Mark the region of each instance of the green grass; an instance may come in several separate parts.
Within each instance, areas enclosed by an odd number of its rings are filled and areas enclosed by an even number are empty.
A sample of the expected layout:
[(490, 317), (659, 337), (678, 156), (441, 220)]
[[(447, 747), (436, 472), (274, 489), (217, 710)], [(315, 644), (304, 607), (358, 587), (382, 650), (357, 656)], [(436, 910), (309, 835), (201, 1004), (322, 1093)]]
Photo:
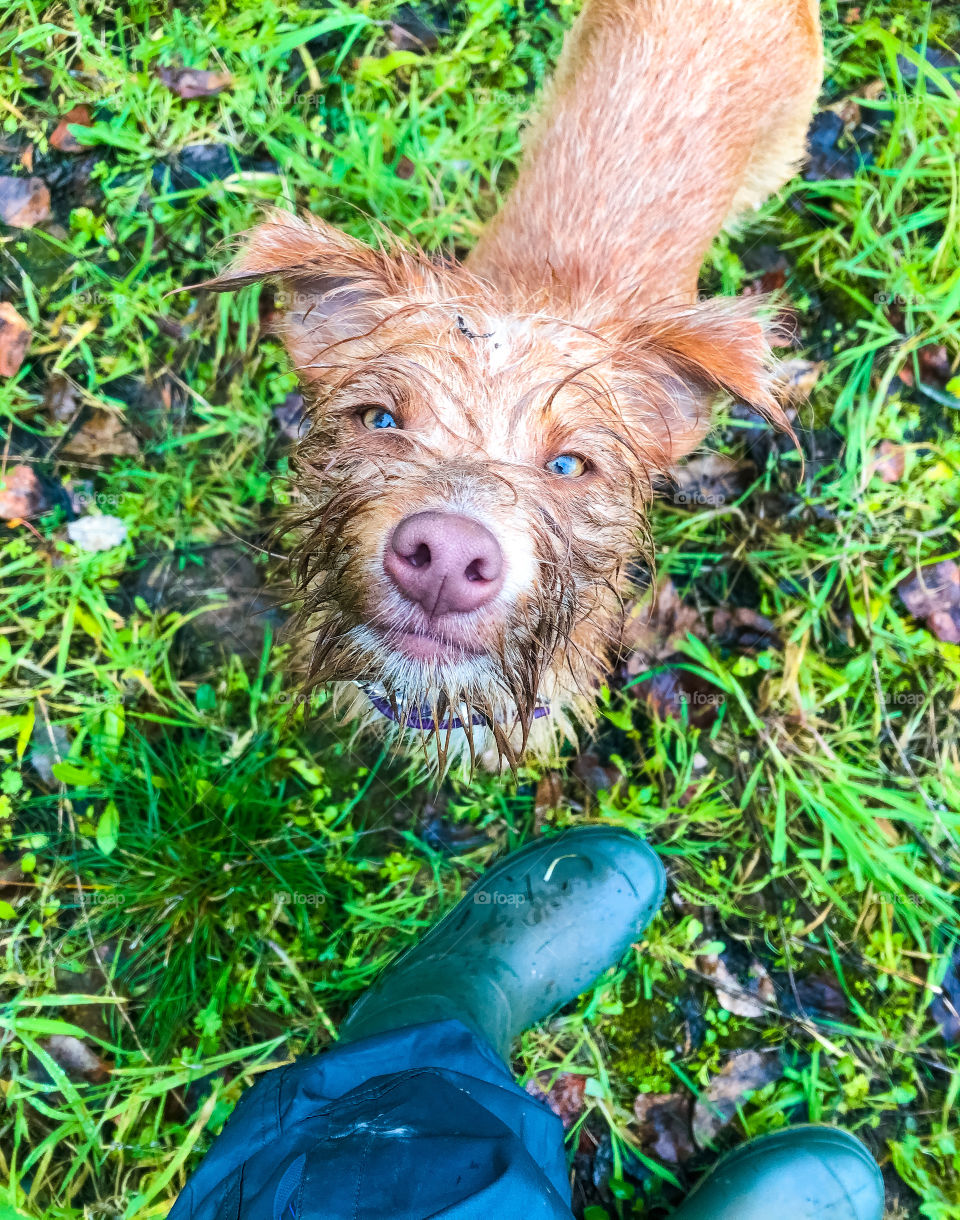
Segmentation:
[[(80, 101), (92, 106), (90, 187), (54, 195), (55, 223), (28, 233), (0, 230), (3, 291), (35, 330), (28, 361), (0, 390), (5, 462), (28, 460), (45, 476), (91, 480), (97, 508), (128, 523), (128, 541), (103, 555), (83, 554), (66, 539), (63, 508), (0, 533), (0, 824), (6, 848), (0, 910), (4, 1115), (0, 1129), (0, 1214), (51, 1218), (161, 1215), (261, 1065), (328, 1045), (347, 1006), (388, 958), (417, 939), (496, 852), (540, 830), (601, 817), (649, 835), (668, 862), (674, 895), (632, 958), (561, 1015), (523, 1038), (517, 1070), (587, 1075), (583, 1148), (599, 1143), (613, 1168), (606, 1194), (585, 1186), (588, 1216), (662, 1216), (716, 1151), (681, 1169), (638, 1152), (631, 1105), (637, 1092), (700, 1092), (735, 1048), (776, 1048), (785, 1074), (750, 1099), (720, 1145), (802, 1119), (842, 1123), (864, 1137), (902, 1189), (894, 1215), (960, 1218), (959, 1059), (926, 1013), (959, 935), (960, 652), (908, 616), (894, 588), (918, 563), (960, 555), (960, 403), (956, 384), (932, 384), (920, 353), (939, 344), (960, 352), (960, 116), (955, 75), (902, 73), (924, 46), (958, 41), (957, 17), (914, 0), (825, 7), (829, 103), (886, 81), (871, 161), (846, 178), (796, 183), (736, 237), (718, 240), (704, 273), (705, 288), (732, 294), (751, 282), (750, 255), (762, 243), (785, 251), (803, 348), (826, 366), (800, 421), (809, 440), (832, 428), (844, 442), (802, 473), (794, 451), (760, 463), (755, 482), (735, 503), (655, 510), (660, 568), (707, 619), (713, 606), (748, 605), (773, 619), (785, 645), (750, 656), (690, 638), (686, 663), (726, 693), (723, 714), (709, 730), (651, 719), (640, 684), (610, 693), (598, 750), (622, 778), (597, 796), (564, 771), (559, 809), (536, 807), (537, 775), (450, 784), (446, 817), (468, 839), (461, 854), (440, 851), (423, 831), (431, 799), (418, 776), (297, 702), (271, 631), (228, 635), (227, 656), (209, 647), (211, 604), (201, 586), (217, 543), (264, 545), (285, 498), (286, 455), (270, 415), (295, 385), (276, 341), (261, 337), (257, 293), (215, 299), (171, 291), (210, 275), (213, 247), (247, 228), (265, 203), (305, 206), (364, 237), (380, 222), (437, 250), (464, 252), (508, 185), (519, 148), (518, 122), (553, 62), (576, 5), (469, 3), (433, 14), (450, 27), (427, 54), (390, 51), (391, 2), (304, 9), (294, 4), (84, 5), (18, 5), (4, 12), (0, 80), (5, 141), (36, 144), (36, 173), (83, 159), (44, 155), (56, 116)], [(68, 375), (85, 405), (117, 412), (139, 438), (140, 455), (102, 459), (93, 470), (68, 459), (43, 395), (54, 374)], [(777, 1000), (755, 1018), (724, 1012), (703, 975), (702, 954), (721, 945), (758, 959), (778, 982)], [(187, 144), (229, 144), (239, 169), (224, 180), (192, 186), (162, 171)], [(175, 62), (230, 70), (234, 86), (214, 98), (183, 102), (158, 82), (156, 67)], [(99, 1083), (67, 1078), (46, 1039), (73, 1030), (112, 1068)], [(843, 998), (842, 1013), (799, 1012), (785, 1001), (795, 980), (825, 973)], [(870, 454), (882, 439), (907, 445), (905, 478), (888, 485), (869, 475)], [(145, 575), (161, 561), (189, 590), (175, 602), (150, 595)], [(747, 435), (733, 418), (710, 443), (739, 456)], [(890, 323), (889, 298), (902, 298), (903, 330)], [(915, 387), (893, 380), (905, 364)], [(47, 779), (30, 759), (46, 753)]]

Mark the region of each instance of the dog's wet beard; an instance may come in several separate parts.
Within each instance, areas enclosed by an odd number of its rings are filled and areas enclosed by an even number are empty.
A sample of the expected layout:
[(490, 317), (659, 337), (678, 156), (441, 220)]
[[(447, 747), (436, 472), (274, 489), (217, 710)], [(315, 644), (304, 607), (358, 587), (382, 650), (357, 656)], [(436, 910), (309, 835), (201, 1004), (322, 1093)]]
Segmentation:
[[(483, 654), (440, 665), (409, 660), (391, 646), (391, 636), (370, 616), (368, 590), (370, 554), (362, 539), (366, 516), (410, 474), (401, 463), (396, 473), (380, 470), (372, 480), (368, 460), (322, 443), (305, 446), (299, 461), (298, 498), (312, 506), (289, 523), (297, 541), (291, 557), (300, 594), (299, 628), (314, 639), (307, 680), (308, 691), (330, 683), (357, 683), (374, 691), (398, 723), (407, 723), (410, 708), (427, 724), (418, 730), (423, 745), (433, 753), (441, 770), (445, 769), (452, 742), (475, 763), (475, 734), (453, 726), (485, 725), (503, 764), (516, 768), (535, 719), (543, 715), (546, 698), (544, 679), (548, 669), (562, 667), (566, 688), (576, 687), (590, 704), (602, 674), (612, 630), (599, 606), (618, 600), (614, 581), (608, 576), (623, 550), (623, 536), (586, 548), (572, 545), (570, 527), (545, 513), (532, 528), (539, 577), (505, 619), (495, 641)], [(575, 632), (587, 618), (592, 631)]]

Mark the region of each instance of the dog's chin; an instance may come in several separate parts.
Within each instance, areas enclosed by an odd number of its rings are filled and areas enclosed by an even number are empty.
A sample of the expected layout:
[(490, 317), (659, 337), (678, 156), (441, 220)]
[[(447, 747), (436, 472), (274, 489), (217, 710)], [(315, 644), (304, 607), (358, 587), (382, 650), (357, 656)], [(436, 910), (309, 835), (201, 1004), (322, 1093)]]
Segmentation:
[[(370, 626), (356, 627), (350, 633), (352, 648), (365, 656), (362, 673), (356, 680), (378, 714), (407, 728), (422, 729), (449, 724), (456, 729), (470, 724), (516, 726), (521, 718), (514, 700), (508, 695), (509, 685), (501, 673), (499, 661), (483, 649), (418, 631), (386, 636)], [(546, 699), (536, 698), (534, 718), (548, 714)]]

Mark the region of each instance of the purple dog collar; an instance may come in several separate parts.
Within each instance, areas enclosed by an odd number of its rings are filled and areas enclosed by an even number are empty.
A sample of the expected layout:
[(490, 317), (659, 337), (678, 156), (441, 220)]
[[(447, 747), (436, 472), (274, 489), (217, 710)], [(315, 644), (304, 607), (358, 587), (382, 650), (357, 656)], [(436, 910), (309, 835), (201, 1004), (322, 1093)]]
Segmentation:
[[(454, 717), (452, 721), (444, 721), (438, 726), (430, 715), (426, 714), (419, 708), (413, 708), (397, 715), (387, 699), (363, 686), (361, 688), (377, 711), (386, 718), (405, 728), (431, 732), (438, 727), (442, 731), (450, 729), (461, 729), (465, 727), (461, 717)], [(539, 719), (549, 714), (549, 706), (538, 703), (533, 712), (533, 719)], [(475, 726), (489, 725), (488, 718), (480, 713), (472, 713), (471, 724)]]

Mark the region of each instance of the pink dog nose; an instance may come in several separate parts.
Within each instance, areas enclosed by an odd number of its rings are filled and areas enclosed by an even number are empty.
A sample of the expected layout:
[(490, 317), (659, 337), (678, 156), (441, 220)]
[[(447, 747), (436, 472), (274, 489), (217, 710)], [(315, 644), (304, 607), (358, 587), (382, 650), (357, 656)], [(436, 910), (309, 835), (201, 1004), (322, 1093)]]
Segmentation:
[(503, 583), (503, 561), (499, 544), (490, 531), (476, 520), (449, 512), (425, 511), (405, 517), (395, 529), (384, 555), (384, 568), (404, 596), (421, 606), (430, 616), (473, 611), (495, 598)]

